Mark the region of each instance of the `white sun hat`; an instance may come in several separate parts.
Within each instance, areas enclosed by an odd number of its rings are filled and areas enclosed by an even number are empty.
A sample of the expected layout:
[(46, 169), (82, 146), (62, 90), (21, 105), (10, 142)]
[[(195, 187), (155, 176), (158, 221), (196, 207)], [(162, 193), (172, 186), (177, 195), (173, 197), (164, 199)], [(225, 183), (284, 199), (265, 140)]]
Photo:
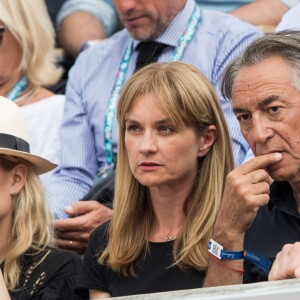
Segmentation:
[(30, 149), (28, 133), (24, 116), (21, 110), (18, 105), (9, 100), (5, 98), (0, 96), (0, 154), (8, 155), (12, 156), (19, 157), (29, 162), (33, 165), (35, 172), (39, 175), (47, 172), (55, 168), (57, 165), (39, 156), (30, 153)]

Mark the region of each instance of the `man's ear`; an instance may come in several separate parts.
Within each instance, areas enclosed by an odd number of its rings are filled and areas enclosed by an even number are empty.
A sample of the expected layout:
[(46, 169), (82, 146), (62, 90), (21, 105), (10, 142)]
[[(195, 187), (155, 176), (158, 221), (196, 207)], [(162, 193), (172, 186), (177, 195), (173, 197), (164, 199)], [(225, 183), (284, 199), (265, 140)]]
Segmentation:
[(27, 166), (24, 164), (18, 164), (18, 165), (14, 167), (11, 171), (12, 181), (11, 190), (12, 188), (11, 194), (14, 195), (19, 193), (25, 184), (27, 176)]
[(217, 129), (215, 125), (209, 125), (205, 132), (202, 134), (199, 140), (198, 157), (203, 157), (206, 155), (213, 145), (216, 139), (217, 135)]

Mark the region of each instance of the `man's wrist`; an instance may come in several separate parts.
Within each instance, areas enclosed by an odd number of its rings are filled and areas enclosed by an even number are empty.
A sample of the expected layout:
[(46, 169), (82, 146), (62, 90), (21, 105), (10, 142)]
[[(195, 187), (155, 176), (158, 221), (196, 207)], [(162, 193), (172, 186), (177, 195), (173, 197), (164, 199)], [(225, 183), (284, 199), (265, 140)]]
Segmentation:
[(238, 233), (227, 230), (226, 231), (223, 227), (217, 226), (215, 226), (213, 230), (212, 239), (218, 243), (223, 246), (224, 250), (229, 251), (240, 251), (244, 246), (244, 233)]
[(218, 243), (212, 239), (210, 239), (210, 241), (208, 245), (208, 251), (211, 258), (224, 267), (237, 272), (241, 273), (245, 272), (243, 270), (230, 267), (227, 265), (223, 263), (218, 262), (218, 260), (234, 261), (239, 260), (245, 259), (258, 267), (262, 270), (267, 273), (269, 270), (271, 265), (271, 261), (256, 253), (248, 250), (230, 251), (225, 251), (222, 245)]

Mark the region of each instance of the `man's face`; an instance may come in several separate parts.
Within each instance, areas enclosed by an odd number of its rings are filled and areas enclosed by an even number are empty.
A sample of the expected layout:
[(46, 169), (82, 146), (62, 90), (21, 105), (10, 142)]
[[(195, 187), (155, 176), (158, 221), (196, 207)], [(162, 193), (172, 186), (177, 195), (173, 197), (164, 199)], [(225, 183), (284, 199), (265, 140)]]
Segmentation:
[(164, 32), (178, 12), (184, 7), (186, 0), (113, 0), (120, 19), (133, 38), (138, 40), (145, 41), (155, 39), (160, 34)]
[(249, 144), (255, 156), (273, 152), (282, 152), (283, 158), (281, 161), (273, 165), (267, 166), (267, 171), (274, 180), (285, 180), (291, 183), (299, 181), (300, 177), (300, 91), (295, 85), (295, 73), (288, 63), (279, 56), (273, 56), (258, 64), (241, 68), (237, 75), (233, 85), (232, 102), (234, 111), (239, 121), (242, 133)]

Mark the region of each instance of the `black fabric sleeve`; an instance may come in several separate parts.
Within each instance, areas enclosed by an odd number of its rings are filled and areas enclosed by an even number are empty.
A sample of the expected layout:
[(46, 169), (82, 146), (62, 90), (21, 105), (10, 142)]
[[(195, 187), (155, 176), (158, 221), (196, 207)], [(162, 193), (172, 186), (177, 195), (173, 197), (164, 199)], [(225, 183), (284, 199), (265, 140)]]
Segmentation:
[(88, 299), (77, 296), (74, 291), (74, 286), (82, 264), (82, 260), (80, 256), (74, 253), (52, 248), (49, 248), (37, 253), (31, 250), (22, 256), (21, 261), (21, 276), (19, 281), (19, 285), (14, 291), (10, 291), (11, 300), (71, 300)]
[(71, 300), (87, 299), (88, 295), (84, 293), (82, 298), (76, 295), (74, 291), (75, 283), (81, 267), (82, 263), (82, 259), (77, 255), (73, 253), (68, 252), (58, 250), (60, 251), (55, 251), (49, 257), (45, 263), (45, 268), (49, 270), (47, 275), (47, 279), (44, 285), (35, 296), (32, 300), (58, 300), (62, 299), (67, 300)]
[(98, 264), (98, 259), (101, 253), (106, 246), (108, 241), (108, 222), (100, 226), (91, 234), (88, 247), (85, 253), (82, 268), (81, 266), (81, 271), (75, 286), (75, 292), (81, 297), (91, 289), (107, 292), (109, 292), (107, 286), (107, 266)]

